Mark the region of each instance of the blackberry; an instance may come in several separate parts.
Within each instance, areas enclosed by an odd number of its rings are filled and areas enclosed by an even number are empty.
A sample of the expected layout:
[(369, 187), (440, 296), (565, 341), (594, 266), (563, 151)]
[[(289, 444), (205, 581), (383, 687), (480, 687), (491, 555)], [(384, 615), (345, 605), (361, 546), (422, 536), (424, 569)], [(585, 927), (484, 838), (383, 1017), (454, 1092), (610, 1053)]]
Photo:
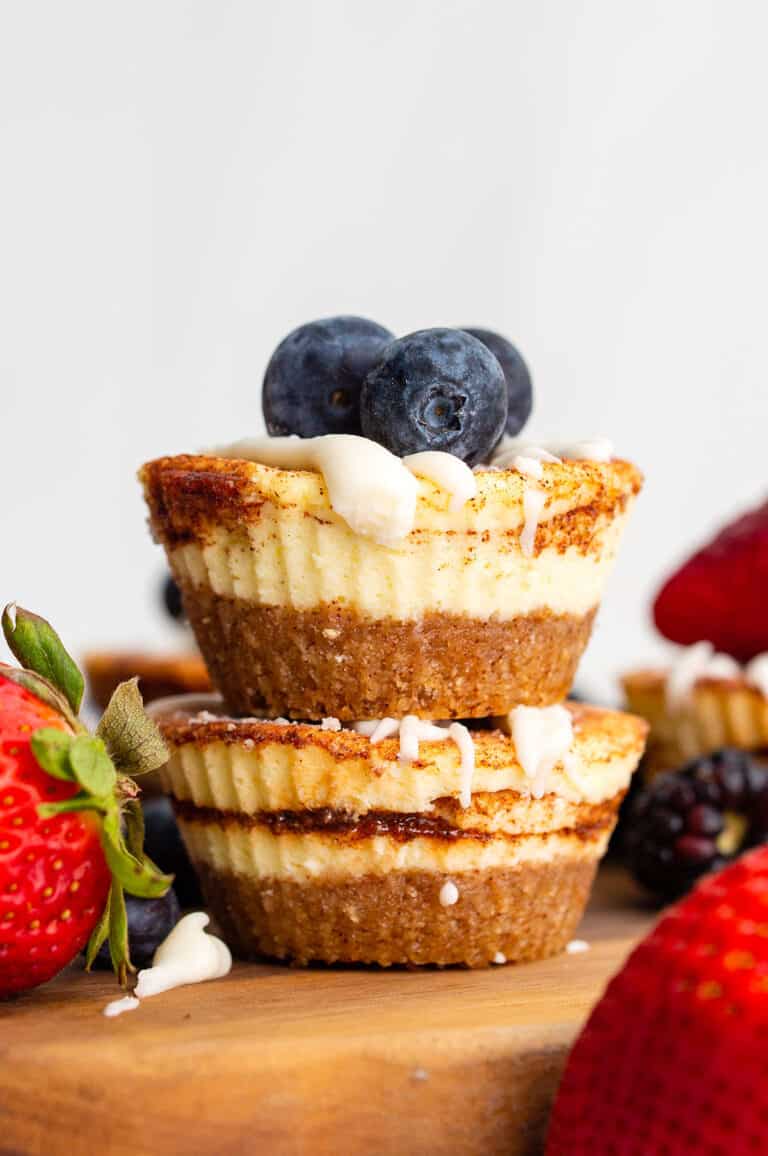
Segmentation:
[(701, 875), (719, 869), (746, 849), (768, 841), (768, 766), (743, 750), (727, 748), (692, 761), (679, 770), (659, 775), (638, 794), (631, 807), (625, 839), (627, 864), (637, 880), (661, 899), (672, 900), (684, 894)]

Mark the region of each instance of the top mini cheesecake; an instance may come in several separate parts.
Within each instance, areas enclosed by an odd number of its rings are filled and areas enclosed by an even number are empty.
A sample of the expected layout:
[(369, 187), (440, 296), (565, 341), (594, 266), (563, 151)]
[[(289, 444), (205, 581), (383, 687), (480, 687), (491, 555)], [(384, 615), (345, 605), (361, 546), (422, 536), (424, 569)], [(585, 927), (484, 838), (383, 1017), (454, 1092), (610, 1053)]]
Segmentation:
[(316, 720), (332, 715), (344, 721), (414, 714), (424, 718), (474, 718), (505, 713), (513, 703), (545, 707), (565, 698), (589, 634), (625, 521), (643, 479), (635, 466), (623, 460), (533, 459), (513, 453), (510, 466), (474, 470), (446, 454), (419, 454), (402, 460), (362, 437), (275, 439), (232, 447), (227, 456), (175, 456), (152, 461), (140, 471), (155, 536), (164, 545), (191, 624), (213, 680), (231, 712)]

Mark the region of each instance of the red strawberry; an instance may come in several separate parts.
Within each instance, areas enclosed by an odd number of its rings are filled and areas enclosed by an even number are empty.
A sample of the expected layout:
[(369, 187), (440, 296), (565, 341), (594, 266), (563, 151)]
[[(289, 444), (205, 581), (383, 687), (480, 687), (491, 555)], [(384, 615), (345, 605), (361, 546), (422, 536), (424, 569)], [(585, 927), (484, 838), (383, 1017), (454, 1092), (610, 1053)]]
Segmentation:
[(83, 949), (105, 904), (111, 881), (93, 815), (73, 813), (39, 819), (37, 805), (69, 799), (78, 792), (78, 784), (55, 779), (40, 768), (31, 749), (31, 733), (44, 726), (72, 733), (61, 715), (24, 688), (5, 678), (0, 664), (0, 997), (47, 981)]
[(763, 505), (747, 513), (727, 526), (668, 579), (658, 595), (654, 607), (655, 623), (660, 632), (671, 641), (688, 645), (703, 640), (710, 641), (715, 647), (742, 662), (768, 650), (768, 604), (765, 599), (768, 588), (768, 500)]
[(768, 858), (768, 846), (749, 853), (727, 869), (702, 881), (686, 899), (670, 909), (609, 985), (571, 1053), (551, 1121), (546, 1156), (583, 1156), (603, 1153), (618, 1156), (689, 1156), (693, 1153), (754, 1156), (768, 1152)]
[(164, 762), (165, 750), (154, 725), (143, 713), (135, 682), (119, 686), (94, 736), (89, 734), (77, 717), (83, 690), (82, 676), (48, 623), (29, 612), (7, 608), (1, 620), (7, 642), (27, 670), (0, 665), (0, 998), (47, 981), (80, 953), (90, 936), (88, 955), (90, 961), (108, 937), (112, 960), (123, 984), (129, 970), (124, 890), (147, 899), (164, 894), (170, 883), (144, 855), (141, 840), (143, 829), (134, 782), (121, 772), (145, 770)]

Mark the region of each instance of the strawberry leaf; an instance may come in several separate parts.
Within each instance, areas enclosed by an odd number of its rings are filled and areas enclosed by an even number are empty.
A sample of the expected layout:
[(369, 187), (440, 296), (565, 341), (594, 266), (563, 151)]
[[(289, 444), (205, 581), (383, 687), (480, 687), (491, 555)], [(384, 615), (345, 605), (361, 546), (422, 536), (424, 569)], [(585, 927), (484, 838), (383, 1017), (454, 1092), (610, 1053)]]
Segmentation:
[(128, 985), (128, 973), (135, 971), (130, 959), (129, 949), (127, 913), (123, 888), (114, 878), (110, 889), (109, 911), (109, 945), (112, 964), (120, 985), (126, 989)]
[(113, 794), (117, 780), (116, 772), (103, 743), (100, 739), (87, 735), (80, 735), (73, 740), (69, 752), (69, 762), (75, 778), (85, 791), (94, 796), (105, 796)]
[(90, 971), (97, 955), (102, 945), (106, 940), (109, 934), (111, 897), (111, 889), (104, 908), (104, 909), (87, 943), (85, 955), (85, 965), (86, 971)]
[(75, 715), (79, 712), (84, 690), (83, 676), (56, 633), (46, 620), (20, 607), (10, 604), (5, 609), (2, 616), (2, 627), (9, 648), (22, 666), (46, 679), (62, 693)]
[(158, 727), (144, 712), (142, 698), (138, 688), (138, 679), (133, 679), (119, 685), (114, 692), (97, 728), (97, 734), (103, 741), (118, 771), (133, 776), (156, 770), (167, 762), (168, 753)]
[(144, 859), (144, 838), (145, 828), (143, 810), (138, 797), (133, 797), (126, 802), (123, 809), (123, 820), (126, 846), (131, 854), (139, 860)]
[(40, 728), (32, 734), (30, 742), (33, 753), (40, 767), (48, 774), (57, 779), (68, 781), (74, 781), (76, 777), (72, 769), (69, 759), (70, 749), (74, 740), (72, 736), (55, 728)]
[(147, 859), (140, 859), (130, 853), (124, 842), (121, 830), (119, 812), (115, 804), (104, 817), (100, 831), (101, 843), (107, 863), (114, 877), (128, 893), (143, 898), (158, 898), (164, 895), (173, 881), (173, 876), (163, 874)]

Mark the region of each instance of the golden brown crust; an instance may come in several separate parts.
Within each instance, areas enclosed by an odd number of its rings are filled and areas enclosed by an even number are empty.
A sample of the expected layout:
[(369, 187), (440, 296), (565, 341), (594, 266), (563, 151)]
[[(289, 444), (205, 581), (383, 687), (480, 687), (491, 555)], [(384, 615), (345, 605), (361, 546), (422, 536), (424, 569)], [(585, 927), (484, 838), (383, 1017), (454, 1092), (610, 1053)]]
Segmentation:
[(303, 882), (273, 879), (256, 879), (220, 871), (202, 862), (198, 868), (207, 903), (234, 951), (242, 957), (269, 956), (304, 964), (314, 961), (398, 965), (464, 965), (475, 968), (490, 965), (500, 952), (509, 963), (536, 960), (559, 953), (573, 936), (586, 904), (598, 860), (583, 857), (461, 873), (453, 880), (459, 888), (459, 899), (452, 907), (440, 905), (440, 889), (450, 878), (438, 872), (410, 871), (352, 879)]
[(595, 610), (581, 616), (559, 615), (543, 610), (502, 621), (433, 612), (414, 622), (366, 618), (354, 610), (330, 605), (303, 611), (224, 597), (182, 579), (185, 607), (214, 682), (234, 714), (260, 713), (315, 720), (331, 715), (346, 720), (402, 716), (411, 713), (430, 718), (476, 718), (502, 714), (513, 704), (547, 706), (566, 697), (590, 634)]
[(157, 655), (146, 651), (93, 651), (85, 655), (83, 661), (90, 693), (94, 701), (100, 708), (104, 709), (117, 685), (138, 675), (140, 688), (146, 703), (168, 696), (192, 693), (203, 693), (211, 689), (211, 681), (202, 657), (195, 653)]

